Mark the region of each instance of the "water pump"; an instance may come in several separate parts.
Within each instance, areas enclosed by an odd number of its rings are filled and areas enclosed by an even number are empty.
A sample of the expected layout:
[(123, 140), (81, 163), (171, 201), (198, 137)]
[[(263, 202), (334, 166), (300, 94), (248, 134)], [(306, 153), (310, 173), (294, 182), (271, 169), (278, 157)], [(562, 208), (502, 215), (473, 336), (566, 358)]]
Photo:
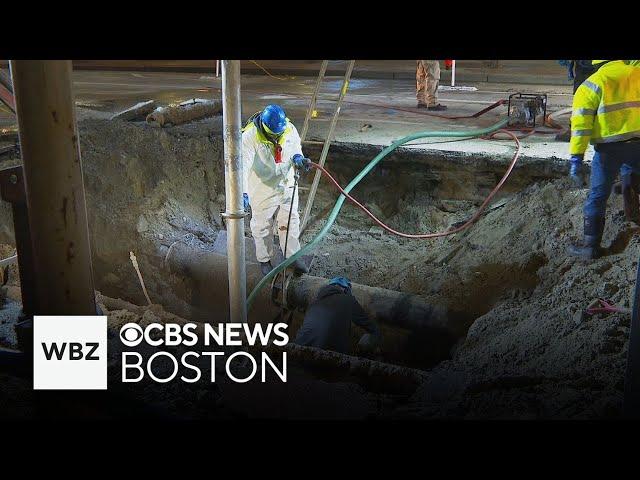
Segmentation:
[(509, 96), (508, 109), (509, 127), (519, 127), (536, 128), (537, 118), (542, 114), (542, 125), (546, 117), (547, 95), (543, 94), (514, 93)]

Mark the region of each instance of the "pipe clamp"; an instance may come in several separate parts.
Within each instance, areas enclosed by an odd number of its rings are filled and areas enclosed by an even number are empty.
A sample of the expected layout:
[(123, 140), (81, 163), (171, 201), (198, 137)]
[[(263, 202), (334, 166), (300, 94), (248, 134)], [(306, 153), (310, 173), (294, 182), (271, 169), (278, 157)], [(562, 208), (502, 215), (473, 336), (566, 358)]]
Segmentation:
[(225, 212), (221, 212), (221, 216), (226, 219), (242, 219), (246, 217), (248, 215), (247, 212), (237, 213)]

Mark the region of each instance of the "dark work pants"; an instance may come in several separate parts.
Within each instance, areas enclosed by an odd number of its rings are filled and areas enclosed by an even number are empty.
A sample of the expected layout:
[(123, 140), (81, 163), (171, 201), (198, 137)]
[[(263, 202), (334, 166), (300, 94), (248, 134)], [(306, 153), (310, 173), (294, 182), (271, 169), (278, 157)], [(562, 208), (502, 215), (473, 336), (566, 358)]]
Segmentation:
[(623, 177), (632, 173), (640, 174), (640, 141), (633, 141), (608, 144), (595, 153), (591, 166), (590, 189), (584, 208), (584, 217), (604, 217), (606, 210), (606, 205), (613, 185), (619, 172)]

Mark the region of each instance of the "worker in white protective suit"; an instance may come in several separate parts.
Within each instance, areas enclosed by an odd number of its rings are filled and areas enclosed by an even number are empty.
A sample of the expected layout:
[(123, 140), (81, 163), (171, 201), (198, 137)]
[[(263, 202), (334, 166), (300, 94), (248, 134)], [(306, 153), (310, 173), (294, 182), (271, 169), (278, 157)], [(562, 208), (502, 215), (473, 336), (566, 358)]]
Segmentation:
[[(250, 204), (252, 214), (250, 224), (252, 235), (254, 239), (257, 259), (260, 264), (263, 275), (268, 274), (273, 268), (271, 261), (273, 257), (273, 223), (276, 216), (280, 246), (286, 258), (290, 257), (300, 249), (299, 235), (300, 231), (297, 188), (294, 196), (295, 169), (299, 168), (306, 172), (310, 169), (310, 160), (302, 155), (301, 140), (295, 127), (286, 116), (284, 111), (279, 105), (268, 105), (264, 110), (253, 115), (242, 130), (242, 154), (244, 174), (244, 196), (245, 210)], [(299, 258), (292, 264), (295, 274), (307, 273), (308, 269)], [(293, 201), (288, 231), (287, 226)]]

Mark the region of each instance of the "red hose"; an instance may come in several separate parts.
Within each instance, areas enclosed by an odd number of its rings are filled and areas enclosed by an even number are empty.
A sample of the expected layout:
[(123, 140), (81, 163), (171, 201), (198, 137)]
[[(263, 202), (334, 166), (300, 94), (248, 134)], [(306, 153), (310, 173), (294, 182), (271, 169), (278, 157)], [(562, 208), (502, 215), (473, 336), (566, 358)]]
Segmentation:
[[(396, 111), (401, 111), (421, 115), (431, 116), (444, 119), (455, 120), (477, 118), (494, 109), (501, 105), (508, 104), (508, 99), (501, 99), (481, 110), (471, 115), (453, 116), (424, 111), (413, 108), (405, 108), (391, 105), (365, 102), (343, 99), (343, 103), (347, 103), (367, 106)], [(551, 131), (547, 131), (525, 127), (507, 127), (506, 130), (519, 131), (527, 132), (521, 138), (525, 138), (535, 133), (543, 135), (563, 133), (566, 129), (550, 119), (548, 114), (544, 121), (544, 126), (551, 127)], [(300, 95), (289, 93), (281, 93), (281, 95), (297, 98), (301, 98)]]
[(394, 106), (390, 105), (370, 103), (344, 99), (342, 103), (347, 103), (356, 104), (374, 107), (391, 110), (402, 111), (417, 114), (431, 116), (446, 119), (453, 120), (477, 118), (482, 115), (498, 107), (505, 104), (509, 101), (502, 99), (497, 101), (485, 108), (471, 115), (455, 116), (434, 113), (427, 111), (413, 109)]
[(397, 231), (393, 229), (380, 220), (362, 204), (343, 189), (336, 179), (323, 167), (311, 161), (311, 165), (322, 172), (337, 188), (344, 196), (363, 211), (376, 223), (385, 230), (391, 233), (404, 238), (424, 239), (435, 238), (454, 234), (466, 229), (478, 220), (480, 216), (491, 200), (504, 184), (510, 175), (520, 155), (521, 146), (518, 137), (508, 130), (499, 130), (496, 132), (502, 132), (510, 136), (516, 142), (516, 151), (510, 164), (503, 177), (485, 199), (476, 212), (471, 218), (462, 225), (455, 228), (440, 232), (423, 234), (410, 234)]

